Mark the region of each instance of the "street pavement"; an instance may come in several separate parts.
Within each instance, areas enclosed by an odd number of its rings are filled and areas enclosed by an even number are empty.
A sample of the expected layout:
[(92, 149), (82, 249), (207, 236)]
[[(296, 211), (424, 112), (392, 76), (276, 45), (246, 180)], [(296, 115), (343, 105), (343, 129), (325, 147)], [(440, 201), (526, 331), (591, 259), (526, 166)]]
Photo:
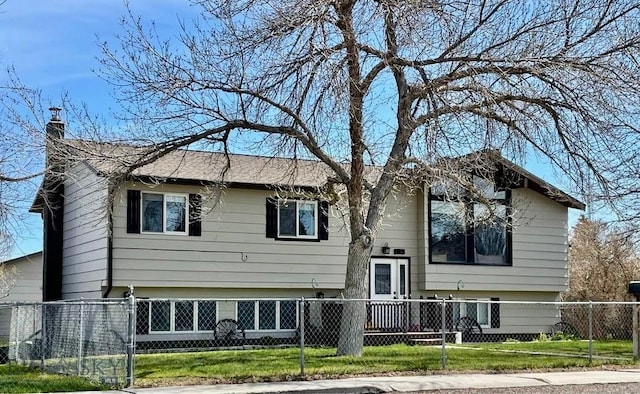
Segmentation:
[(529, 392), (535, 392), (535, 388), (577, 385), (584, 387), (598, 385), (615, 387), (616, 383), (623, 387), (640, 387), (640, 369), (616, 369), (608, 370), (496, 374), (483, 373), (380, 377), (361, 377), (342, 379), (306, 381), (230, 384), (164, 387), (152, 388), (133, 388), (120, 391), (82, 392), (82, 394), (115, 394), (119, 393), (152, 394), (198, 394), (211, 393), (216, 394), (318, 393), (328, 394), (339, 393), (417, 393), (430, 392), (445, 393), (449, 390), (474, 392), (471, 390), (479, 390), (505, 388), (530, 388)]

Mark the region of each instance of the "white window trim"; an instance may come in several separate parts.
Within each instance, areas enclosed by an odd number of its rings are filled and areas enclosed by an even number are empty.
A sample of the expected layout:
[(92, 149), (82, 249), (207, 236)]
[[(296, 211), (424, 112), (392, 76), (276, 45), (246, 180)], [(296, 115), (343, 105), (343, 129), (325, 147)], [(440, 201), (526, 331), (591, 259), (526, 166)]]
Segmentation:
[[(215, 308), (216, 321), (217, 323), (219, 314), (218, 307), (218, 302), (211, 300), (178, 300), (174, 301), (164, 300), (151, 300), (148, 305), (149, 311), (148, 328), (149, 326), (149, 334), (186, 333), (213, 333), (215, 329), (215, 324), (213, 330), (198, 330), (198, 310), (199, 302), (203, 302), (210, 301), (215, 303)], [(193, 330), (175, 330), (175, 316), (176, 312), (175, 303), (178, 302), (189, 302), (193, 303)], [(170, 305), (169, 314), (170, 312), (169, 331), (156, 331), (152, 330), (152, 316), (153, 318), (152, 305), (154, 303), (169, 302)]]
[[(182, 235), (188, 235), (189, 231), (189, 220), (190, 214), (189, 199), (189, 195), (184, 193), (169, 193), (159, 192), (141, 191), (140, 214), (140, 232), (146, 234), (159, 234)], [(162, 232), (148, 231), (144, 231), (144, 194), (150, 194), (161, 195), (163, 196), (162, 201), (163, 206), (162, 215)], [(167, 231), (166, 215), (167, 209), (167, 196), (181, 197), (185, 199), (185, 231)]]
[[(254, 302), (254, 329), (246, 329), (245, 332), (295, 332), (297, 329), (297, 324), (299, 321), (299, 307), (298, 303), (293, 300), (284, 300), (281, 302), (295, 302), (296, 308), (296, 327), (289, 329), (280, 329), (280, 322), (281, 300), (271, 300), (268, 299), (264, 300), (239, 300), (236, 302), (235, 313), (235, 320), (239, 322), (238, 313), (238, 302)], [(271, 301), (276, 302), (275, 325), (276, 329), (259, 329), (259, 301)]]
[[(480, 313), (480, 308), (476, 307), (476, 317), (472, 317), (477, 321), (481, 328), (491, 328), (491, 299), (475, 298), (466, 298), (464, 299), (458, 299), (459, 303), (459, 310), (460, 316), (458, 317), (468, 316), (466, 310), (467, 304), (471, 303), (478, 304), (483, 304), (487, 305), (487, 323), (485, 324), (480, 323), (479, 315)], [(462, 313), (464, 309), (464, 314)]]
[[(286, 199), (279, 199), (277, 202), (277, 237), (283, 239), (319, 239), (318, 211), (319, 207), (318, 205), (318, 201), (312, 200)], [(295, 203), (296, 211), (296, 218), (295, 222), (296, 230), (296, 235), (282, 235), (280, 232), (280, 206), (284, 203)], [(300, 203), (307, 204), (314, 204), (314, 235), (300, 235), (299, 214), (300, 212), (299, 207)]]

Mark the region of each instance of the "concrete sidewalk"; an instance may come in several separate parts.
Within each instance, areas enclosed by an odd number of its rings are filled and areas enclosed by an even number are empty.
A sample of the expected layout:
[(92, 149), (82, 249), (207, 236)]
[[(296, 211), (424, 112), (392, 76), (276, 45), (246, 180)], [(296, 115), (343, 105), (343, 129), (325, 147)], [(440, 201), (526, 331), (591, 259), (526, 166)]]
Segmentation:
[(83, 394), (111, 394), (122, 393), (159, 394), (180, 393), (185, 394), (222, 393), (227, 394), (274, 393), (357, 393), (413, 392), (449, 389), (520, 387), (595, 384), (628, 383), (640, 383), (640, 369), (618, 369), (614, 370), (604, 370), (565, 372), (524, 373), (502, 374), (452, 374), (419, 376), (363, 377), (343, 379), (291, 382), (261, 383), (229, 384), (130, 389), (119, 391), (83, 392)]

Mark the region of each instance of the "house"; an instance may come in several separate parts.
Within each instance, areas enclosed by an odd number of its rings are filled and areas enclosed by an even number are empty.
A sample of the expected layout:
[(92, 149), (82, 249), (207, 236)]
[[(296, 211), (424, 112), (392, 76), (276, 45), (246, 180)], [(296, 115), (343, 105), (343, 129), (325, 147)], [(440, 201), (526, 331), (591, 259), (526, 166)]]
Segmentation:
[[(138, 312), (149, 324), (141, 329), (146, 335), (207, 333), (216, 319), (241, 317), (249, 332), (293, 333), (295, 329), (296, 303), (282, 300), (255, 302), (251, 298), (337, 297), (343, 287), (349, 238), (343, 227), (343, 217), (337, 206), (308, 197), (303, 191), (324, 185), (330, 173), (319, 162), (243, 155), (230, 155), (224, 189), (213, 188), (227, 164), (226, 157), (218, 153), (195, 151), (174, 151), (153, 163), (136, 169), (132, 176), (112, 184), (108, 179), (115, 166), (109, 158), (134, 156), (136, 147), (77, 141), (85, 149), (100, 153), (67, 167), (65, 180), (46, 189), (54, 206), (44, 207), (42, 189), (31, 210), (43, 214), (45, 233), (45, 268), (44, 299), (122, 297), (133, 284), (137, 297), (185, 299), (151, 302)], [(501, 166), (515, 179), (507, 187), (479, 178), (485, 198), (490, 201), (496, 220), (480, 221), (485, 208), (464, 198), (451, 199), (460, 189), (441, 185), (402, 192), (389, 199), (384, 224), (376, 239), (370, 267), (370, 295), (372, 299), (415, 298), (449, 295), (466, 300), (556, 301), (568, 285), (568, 209), (584, 209), (584, 204), (502, 157)], [(502, 304), (495, 308), (461, 304), (454, 313), (459, 316), (472, 314), (487, 332), (540, 332), (559, 320), (555, 307), (542, 310), (534, 317), (521, 317), (517, 305)], [(48, 126), (62, 138), (63, 124), (55, 117)], [(209, 299), (247, 299), (231, 302), (213, 302)], [(205, 196), (223, 194), (219, 202)], [(287, 190), (294, 183), (300, 195)]]
[(33, 253), (7, 260), (0, 263), (10, 276), (14, 277), (15, 281), (7, 296), (0, 298), (0, 339), (8, 339), (10, 327), (12, 310), (11, 305), (16, 302), (38, 302), (42, 301), (42, 251)]

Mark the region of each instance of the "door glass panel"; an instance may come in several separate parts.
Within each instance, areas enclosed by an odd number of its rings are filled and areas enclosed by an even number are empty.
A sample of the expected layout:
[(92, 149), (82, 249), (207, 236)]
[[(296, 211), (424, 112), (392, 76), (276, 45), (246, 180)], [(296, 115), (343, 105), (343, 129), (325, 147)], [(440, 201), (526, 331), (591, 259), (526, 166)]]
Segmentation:
[(391, 294), (391, 264), (374, 264), (375, 276), (375, 294)]
[(399, 283), (399, 294), (400, 296), (404, 296), (407, 294), (406, 289), (406, 267), (404, 264), (400, 264), (399, 269), (399, 276), (400, 274)]

